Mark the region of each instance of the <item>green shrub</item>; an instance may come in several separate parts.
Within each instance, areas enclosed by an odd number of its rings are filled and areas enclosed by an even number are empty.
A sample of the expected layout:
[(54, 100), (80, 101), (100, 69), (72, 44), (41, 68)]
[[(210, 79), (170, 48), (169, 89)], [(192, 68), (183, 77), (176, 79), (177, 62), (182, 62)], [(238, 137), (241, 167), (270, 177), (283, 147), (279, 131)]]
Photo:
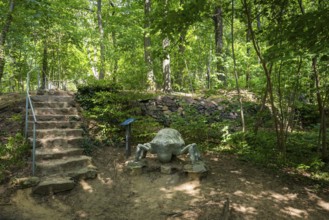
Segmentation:
[[(124, 128), (120, 124), (128, 118), (133, 118), (137, 119), (139, 128), (143, 124), (145, 124), (145, 128), (136, 129), (137, 133), (135, 136), (146, 136), (148, 126), (144, 121), (146, 120), (138, 120), (140, 118), (140, 108), (136, 104), (137, 100), (150, 98), (154, 96), (153, 94), (146, 94), (138, 92), (124, 91), (117, 92), (118, 87), (111, 84), (106, 84), (106, 82), (99, 83), (97, 80), (95, 84), (90, 83), (90, 84), (78, 88), (77, 100), (84, 110), (84, 117), (88, 119), (88, 121), (94, 121), (92, 128), (88, 130), (90, 137), (102, 144), (115, 146), (124, 144)], [(135, 131), (135, 125), (137, 128), (137, 123), (134, 123), (133, 128)]]
[(8, 170), (13, 167), (19, 167), (25, 164), (25, 157), (29, 151), (30, 147), (21, 133), (18, 133), (14, 136), (9, 137), (6, 143), (4, 144), (0, 144), (0, 181), (1, 183), (4, 179), (6, 175), (3, 173), (7, 170)]

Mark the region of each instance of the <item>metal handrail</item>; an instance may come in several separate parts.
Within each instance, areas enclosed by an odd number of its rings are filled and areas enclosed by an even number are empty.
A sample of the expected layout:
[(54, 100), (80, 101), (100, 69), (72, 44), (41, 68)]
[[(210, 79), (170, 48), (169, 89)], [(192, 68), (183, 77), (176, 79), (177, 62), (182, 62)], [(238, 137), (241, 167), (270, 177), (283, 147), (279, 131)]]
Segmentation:
[[(66, 88), (68, 80), (51, 80), (47, 77), (49, 76), (45, 76), (45, 87), (44, 89), (48, 91), (54, 89), (54, 88), (57, 89), (61, 89), (65, 91), (68, 89)], [(39, 76), (38, 79), (38, 89), (40, 88), (41, 80)]]
[(29, 93), (30, 79), (30, 73), (37, 68), (32, 68), (27, 74), (26, 93), (26, 107), (25, 126), (25, 138), (27, 138), (28, 134), (28, 122), (29, 106), (30, 106), (33, 118), (33, 136), (32, 161), (32, 174), (34, 177), (35, 173), (35, 158), (36, 140), (36, 125), (37, 121), (31, 98)]

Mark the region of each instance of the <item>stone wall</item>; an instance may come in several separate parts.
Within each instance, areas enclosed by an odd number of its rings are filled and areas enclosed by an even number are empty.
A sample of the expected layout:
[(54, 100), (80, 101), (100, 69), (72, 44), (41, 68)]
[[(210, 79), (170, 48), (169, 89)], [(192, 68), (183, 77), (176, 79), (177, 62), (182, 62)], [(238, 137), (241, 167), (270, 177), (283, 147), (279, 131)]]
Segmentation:
[(214, 121), (220, 121), (226, 119), (231, 120), (238, 119), (239, 117), (238, 111), (234, 109), (235, 106), (230, 103), (226, 102), (219, 98), (215, 99), (209, 99), (197, 97), (188, 96), (168, 95), (162, 95), (152, 99), (139, 100), (138, 104), (140, 105), (141, 109), (142, 115), (148, 115), (154, 118), (161, 120), (164, 118), (168, 118), (172, 114), (176, 113), (182, 116), (186, 113), (187, 108), (194, 110), (197, 114), (201, 114), (209, 118)]

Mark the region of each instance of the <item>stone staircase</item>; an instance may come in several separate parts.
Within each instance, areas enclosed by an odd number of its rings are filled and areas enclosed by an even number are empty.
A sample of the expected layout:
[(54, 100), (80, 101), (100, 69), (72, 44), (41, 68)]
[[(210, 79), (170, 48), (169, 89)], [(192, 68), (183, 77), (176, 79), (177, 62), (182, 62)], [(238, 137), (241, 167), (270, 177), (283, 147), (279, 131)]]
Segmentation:
[[(81, 128), (81, 120), (74, 100), (74, 96), (66, 92), (57, 91), (53, 94), (37, 95), (31, 96), (35, 113), (37, 119), (36, 132), (36, 174), (40, 179), (40, 183), (32, 189), (35, 194), (48, 194), (71, 190), (79, 179), (95, 178), (97, 174), (96, 168), (91, 164), (91, 157), (83, 155), (83, 149), (81, 146), (83, 139), (83, 131)], [(31, 142), (33, 136), (32, 129), (33, 125), (32, 114), (30, 111), (29, 116), (29, 130), (28, 135)]]

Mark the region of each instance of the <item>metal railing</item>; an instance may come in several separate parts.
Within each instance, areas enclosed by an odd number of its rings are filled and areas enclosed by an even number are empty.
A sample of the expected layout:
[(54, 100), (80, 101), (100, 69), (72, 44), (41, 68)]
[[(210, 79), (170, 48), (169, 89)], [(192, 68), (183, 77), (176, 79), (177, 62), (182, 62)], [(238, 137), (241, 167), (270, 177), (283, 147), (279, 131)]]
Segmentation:
[[(46, 91), (50, 91), (56, 89), (60, 89), (66, 91), (67, 89), (67, 85), (68, 81), (66, 80), (52, 80), (47, 76), (45, 76), (44, 83), (45, 88), (44, 88)], [(41, 87), (41, 80), (39, 74), (38, 76), (38, 89), (42, 88)]]
[(33, 120), (33, 130), (32, 153), (32, 174), (34, 177), (35, 173), (35, 159), (36, 141), (36, 127), (37, 121), (31, 98), (29, 93), (30, 81), (30, 74), (33, 70), (37, 69), (35, 68), (31, 70), (27, 73), (26, 96), (26, 107), (25, 126), (25, 137), (27, 140), (28, 136), (28, 126), (29, 120), (28, 122), (29, 110), (29, 106), (31, 109)]

